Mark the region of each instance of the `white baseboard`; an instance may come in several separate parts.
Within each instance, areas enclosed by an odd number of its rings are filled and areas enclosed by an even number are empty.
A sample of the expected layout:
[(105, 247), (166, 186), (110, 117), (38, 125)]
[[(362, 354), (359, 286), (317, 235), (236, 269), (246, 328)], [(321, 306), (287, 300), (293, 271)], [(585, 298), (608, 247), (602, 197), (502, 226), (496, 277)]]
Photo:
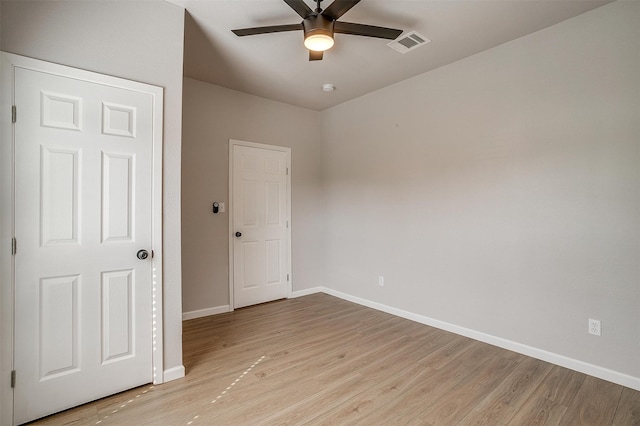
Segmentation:
[(325, 288), (320, 286), (318, 287), (314, 287), (312, 288), (295, 291), (292, 292), (290, 298), (295, 298), (304, 296), (312, 294), (324, 292)]
[[(182, 321), (193, 319), (229, 312), (233, 311), (229, 304), (220, 306), (197, 310), (193, 311), (183, 312), (182, 317)], [(320, 287), (315, 287), (292, 292), (290, 298), (295, 298), (317, 293), (320, 293), (324, 291), (324, 287), (318, 286)]]
[(231, 311), (229, 304), (221, 306), (186, 312), (183, 312), (182, 317), (183, 321), (202, 317), (224, 313)]
[(183, 365), (180, 365), (163, 371), (164, 379), (164, 383), (181, 378), (185, 376), (185, 369)]
[(640, 391), (640, 378), (636, 377), (554, 353), (505, 339), (431, 318), (367, 300), (325, 287), (320, 287), (320, 291), (333, 296), (384, 312), (470, 338), (519, 353), (554, 364), (592, 376)]

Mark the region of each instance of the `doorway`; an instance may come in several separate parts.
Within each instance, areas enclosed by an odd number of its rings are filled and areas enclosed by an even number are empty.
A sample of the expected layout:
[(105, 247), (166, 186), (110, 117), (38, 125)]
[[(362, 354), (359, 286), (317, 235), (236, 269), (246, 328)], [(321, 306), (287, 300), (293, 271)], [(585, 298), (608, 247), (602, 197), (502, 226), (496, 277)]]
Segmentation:
[(2, 204), (10, 207), (2, 212), (2, 235), (11, 234), (12, 245), (11, 258), (2, 260), (3, 271), (0, 277), (3, 296), (10, 293), (13, 306), (2, 303), (2, 321), (8, 320), (13, 327), (2, 330), (2, 344), (12, 347), (13, 421), (18, 424), (143, 384), (162, 382), (162, 329), (161, 258), (162, 106), (163, 92), (160, 88), (10, 54), (2, 53), (3, 93), (11, 94), (12, 122), (10, 131), (2, 134), (2, 160), (2, 177), (10, 176), (11, 185), (1, 187)]
[(291, 263), (291, 152), (290, 148), (234, 140), (230, 140), (229, 150), (230, 156), (230, 184), (229, 188), (231, 213), (229, 225), (230, 275), (230, 307), (233, 309), (284, 298), (290, 297), (292, 280), (290, 267)]

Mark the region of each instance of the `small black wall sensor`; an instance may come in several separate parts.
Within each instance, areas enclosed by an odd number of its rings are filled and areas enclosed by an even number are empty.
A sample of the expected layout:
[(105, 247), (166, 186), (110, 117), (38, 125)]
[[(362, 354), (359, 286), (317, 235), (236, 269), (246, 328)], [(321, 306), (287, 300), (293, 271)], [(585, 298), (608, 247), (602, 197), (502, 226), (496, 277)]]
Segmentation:
[(214, 202), (213, 205), (213, 213), (216, 214), (219, 212), (219, 204), (218, 202)]

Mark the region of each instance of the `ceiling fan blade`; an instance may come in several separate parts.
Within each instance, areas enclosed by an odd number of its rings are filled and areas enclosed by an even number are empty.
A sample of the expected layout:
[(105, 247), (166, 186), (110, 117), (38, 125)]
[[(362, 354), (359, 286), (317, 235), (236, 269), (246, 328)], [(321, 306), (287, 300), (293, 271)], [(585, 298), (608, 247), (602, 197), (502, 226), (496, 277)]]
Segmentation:
[(309, 50), (309, 61), (323, 60), (323, 51), (317, 51)]
[(270, 33), (291, 31), (298, 30), (302, 30), (302, 24), (290, 24), (288, 25), (280, 25), (248, 28), (232, 30), (232, 32), (238, 36), (245, 36), (263, 34)]
[(321, 14), (325, 16), (337, 20), (359, 2), (361, 0), (334, 0), (334, 2), (325, 9)]
[(304, 19), (308, 17), (313, 11), (303, 0), (284, 0), (294, 11)]
[(337, 21), (334, 28), (335, 33), (338, 33), (363, 36), (380, 38), (394, 40), (404, 31), (396, 29), (361, 24)]

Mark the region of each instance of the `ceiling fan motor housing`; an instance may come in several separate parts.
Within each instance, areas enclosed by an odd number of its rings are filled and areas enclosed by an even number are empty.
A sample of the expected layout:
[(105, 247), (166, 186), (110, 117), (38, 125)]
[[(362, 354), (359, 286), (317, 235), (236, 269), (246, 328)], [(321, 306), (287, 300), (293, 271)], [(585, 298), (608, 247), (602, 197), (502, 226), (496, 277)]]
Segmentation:
[(304, 37), (305, 39), (310, 36), (318, 34), (319, 35), (325, 35), (333, 38), (334, 32), (335, 20), (328, 18), (321, 14), (313, 14), (304, 19), (302, 23), (304, 31)]

